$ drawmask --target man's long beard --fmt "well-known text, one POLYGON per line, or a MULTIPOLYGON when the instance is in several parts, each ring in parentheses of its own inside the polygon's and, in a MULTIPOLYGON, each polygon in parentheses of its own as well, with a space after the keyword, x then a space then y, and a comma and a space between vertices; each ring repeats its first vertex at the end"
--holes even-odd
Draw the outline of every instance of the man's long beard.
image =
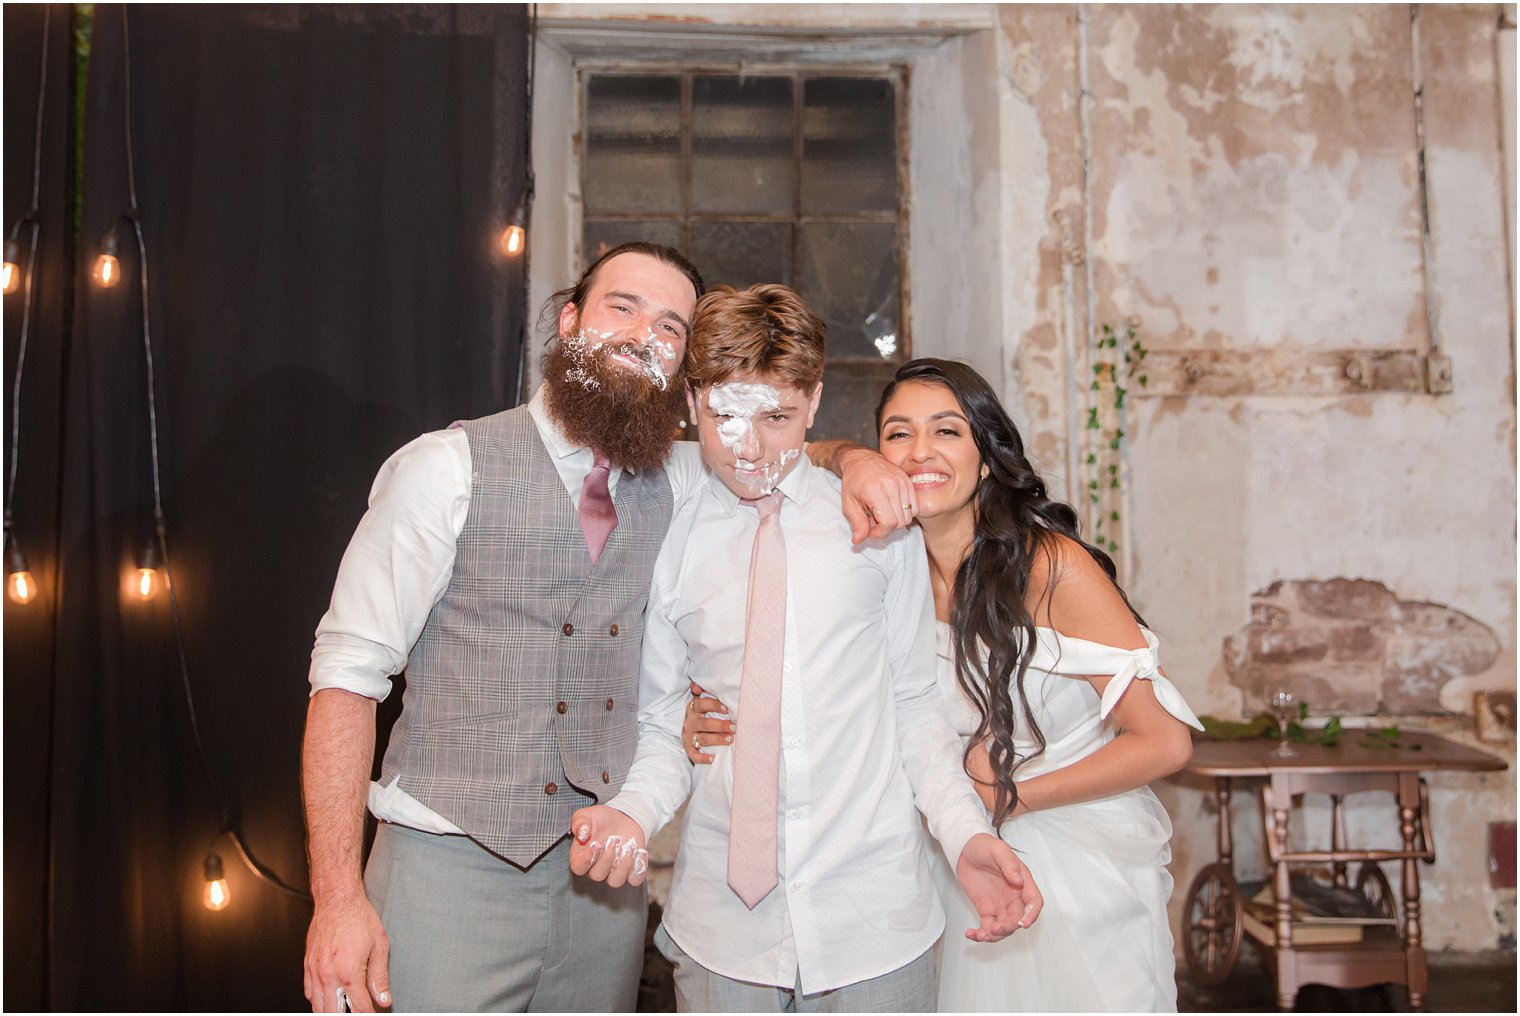
POLYGON ((615 465, 635 473, 662 466, 667 461, 679 424, 684 371, 662 390, 647 375, 627 370, 608 361, 612 346, 589 347, 575 338, 558 342, 543 356, 542 365, 548 411, 570 441, 600 451, 615 465))

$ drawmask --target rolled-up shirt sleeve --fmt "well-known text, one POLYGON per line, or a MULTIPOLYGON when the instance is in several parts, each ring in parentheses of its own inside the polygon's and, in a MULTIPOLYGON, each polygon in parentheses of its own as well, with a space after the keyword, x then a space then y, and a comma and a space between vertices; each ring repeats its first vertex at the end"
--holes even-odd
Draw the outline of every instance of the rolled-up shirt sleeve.
POLYGON ((471 465, 468 438, 461 429, 425 433, 396 452, 381 466, 371 490, 368 510, 362 518, 340 563, 330 606, 317 627, 309 677, 312 694, 334 687, 383 702, 392 688, 391 677, 405 668, 409 654, 431 611, 448 586, 455 559, 457 540, 468 512, 471 489, 471 465))

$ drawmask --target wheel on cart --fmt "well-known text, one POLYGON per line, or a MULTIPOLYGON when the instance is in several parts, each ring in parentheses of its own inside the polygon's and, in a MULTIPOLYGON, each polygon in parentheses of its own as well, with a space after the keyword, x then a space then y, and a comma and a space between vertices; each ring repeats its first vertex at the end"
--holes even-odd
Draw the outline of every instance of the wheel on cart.
POLYGON ((1379 916, 1398 919, 1396 900, 1391 885, 1377 863, 1365 860, 1359 867, 1355 883, 1356 890, 1365 897, 1379 916))
POLYGON ((1189 888, 1183 913, 1183 943, 1185 960, 1196 981, 1205 985, 1214 985, 1223 981, 1233 968, 1241 947, 1243 931, 1243 903, 1238 885, 1229 866, 1216 861, 1200 870, 1189 888))

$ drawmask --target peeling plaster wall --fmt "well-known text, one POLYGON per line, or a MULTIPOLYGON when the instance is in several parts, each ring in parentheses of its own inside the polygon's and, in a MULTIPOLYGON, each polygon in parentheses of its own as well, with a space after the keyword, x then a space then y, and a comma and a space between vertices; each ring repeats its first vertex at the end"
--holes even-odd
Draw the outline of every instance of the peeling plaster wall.
MULTIPOLYGON (((1474 619, 1500 638, 1492 665, 1444 684, 1437 708, 1470 715, 1474 690, 1515 687, 1514 403, 1493 9, 1423 8, 1413 31, 1408 7, 1247 8, 1092 7, 1085 33, 1091 97, 1090 257, 1098 322, 1140 315, 1142 340, 1153 349, 1219 348, 1258 355, 1264 371, 1288 370, 1301 349, 1436 349, 1452 358, 1452 395, 1370 393, 1133 399, 1129 416, 1130 587, 1140 609, 1163 634, 1168 666, 1199 710, 1231 718, 1255 710, 1226 675, 1220 641, 1249 622, 1251 594, 1282 580, 1366 579, 1474 619), (1424 249, 1417 127, 1424 126, 1431 247, 1424 249), (1423 125, 1416 120, 1415 74, 1424 85, 1423 125)), ((1514 936, 1514 892, 1487 889, 1487 822, 1515 816, 1513 769, 1497 776, 1441 776, 1431 780, 1442 863, 1426 870, 1426 942, 1430 948, 1493 949, 1514 936)), ((1214 855, 1214 829, 1201 792, 1170 787, 1163 794, 1177 821, 1174 870, 1180 897, 1192 872, 1214 855)), ((1351 836, 1371 841, 1387 837, 1393 805, 1368 795, 1349 810, 1351 836)), ((1241 865, 1260 864, 1261 828, 1246 817, 1242 835, 1241 865)), ((1473 744, 1469 717, 1423 722, 1473 744)), ((1323 831, 1328 809, 1313 804, 1304 820, 1323 831)), ((1513 744, 1496 751, 1514 766, 1513 744)))

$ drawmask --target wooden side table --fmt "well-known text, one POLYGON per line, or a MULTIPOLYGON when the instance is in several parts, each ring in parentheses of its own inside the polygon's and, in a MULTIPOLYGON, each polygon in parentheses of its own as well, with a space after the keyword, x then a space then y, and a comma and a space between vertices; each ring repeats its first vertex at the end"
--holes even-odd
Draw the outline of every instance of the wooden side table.
POLYGON ((1406 984, 1412 1008, 1422 1008, 1427 984, 1426 960, 1422 940, 1418 862, 1435 863, 1435 847, 1422 771, 1501 771, 1505 761, 1430 733, 1401 733, 1398 748, 1367 747, 1358 731, 1347 731, 1337 747, 1299 743, 1296 758, 1278 758, 1274 741, 1255 739, 1232 741, 1196 740, 1188 772, 1214 778, 1219 812, 1218 861, 1201 870, 1191 885, 1182 915, 1184 954, 1195 975, 1206 984, 1223 980, 1238 957, 1243 931, 1241 894, 1233 872, 1230 814, 1232 780, 1248 779, 1258 786, 1274 895, 1275 942, 1260 945, 1275 984, 1279 1009, 1291 1010, 1299 987, 1310 982, 1351 989, 1384 982, 1406 984), (1391 889, 1377 864, 1384 861, 1401 862, 1402 928, 1368 926, 1360 943, 1294 945, 1290 875, 1294 868, 1329 865, 1336 886, 1350 884, 1349 864, 1360 863, 1356 886, 1373 903, 1396 911, 1391 889), (1401 844, 1385 849, 1352 849, 1347 845, 1342 807, 1345 794, 1385 790, 1394 796, 1398 810, 1401 844), (1294 798, 1306 793, 1327 793, 1332 801, 1331 842, 1329 850, 1289 850, 1288 822, 1294 798))

